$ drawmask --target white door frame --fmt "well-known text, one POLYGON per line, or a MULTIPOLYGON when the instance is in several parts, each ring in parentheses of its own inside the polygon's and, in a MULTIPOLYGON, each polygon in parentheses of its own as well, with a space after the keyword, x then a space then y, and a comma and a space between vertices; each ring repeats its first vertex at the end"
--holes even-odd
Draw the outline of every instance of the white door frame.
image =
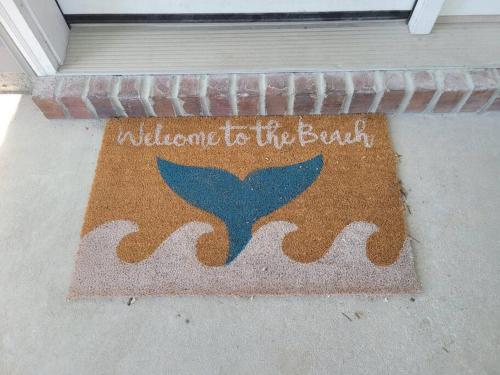
POLYGON ((408 25, 410 33, 415 34, 428 34, 431 32, 434 25, 439 15, 445 0, 418 0, 415 5, 413 11, 409 20, 408 25))
POLYGON ((54 0, 0 0, 0 21, 6 31, 35 73, 39 76, 52 75, 56 73, 58 68, 64 61, 69 35, 69 28, 66 23, 63 16, 54 0))
POLYGON ((31 82, 37 76, 30 65, 21 53, 1 23, 0 26, 0 38, 2 42, 7 49, 26 75, 31 82))

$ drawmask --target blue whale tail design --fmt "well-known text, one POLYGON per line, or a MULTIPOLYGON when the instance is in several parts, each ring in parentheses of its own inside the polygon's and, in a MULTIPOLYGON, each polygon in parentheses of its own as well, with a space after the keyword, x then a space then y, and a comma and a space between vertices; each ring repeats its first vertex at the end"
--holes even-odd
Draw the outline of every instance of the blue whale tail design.
POLYGON ((192 205, 217 216, 225 223, 229 236, 229 252, 226 265, 235 259, 248 243, 252 235, 252 226, 258 219, 271 213, 289 202, 306 190, 317 178, 323 166, 323 156, 318 154, 315 158, 293 165, 267 168, 255 170, 242 180, 228 171, 218 168, 200 167, 181 165, 157 157, 157 167, 165 183, 177 194, 192 205))

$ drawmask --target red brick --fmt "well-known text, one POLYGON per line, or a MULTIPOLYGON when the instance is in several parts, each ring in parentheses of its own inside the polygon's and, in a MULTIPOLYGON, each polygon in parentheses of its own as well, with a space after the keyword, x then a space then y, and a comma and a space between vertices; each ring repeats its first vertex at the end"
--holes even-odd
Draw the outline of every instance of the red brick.
POLYGON ((237 89, 236 97, 237 95, 238 114, 245 116, 254 116, 259 114, 259 100, 260 96, 259 83, 260 79, 259 75, 254 74, 252 75, 242 75, 238 76, 237 89))
POLYGON ((404 112, 423 112, 427 107, 430 102, 434 96, 437 89, 437 85, 433 75, 429 72, 425 71, 421 71, 417 72, 410 72, 414 87, 414 91, 412 96, 404 112))
POLYGON ((108 118, 118 116, 111 101, 110 97, 112 89, 112 77, 100 76, 91 77, 89 84, 89 90, 87 94, 87 98, 92 104, 99 118, 108 118))
POLYGON ((288 104, 288 74, 270 74, 266 76, 266 115, 283 115, 287 114, 288 104))
POLYGON ((379 104, 377 111, 384 113, 392 113, 397 111, 399 107, 405 96, 406 90, 406 83, 404 73, 400 71, 384 71, 382 74, 383 78, 384 94, 379 104))
POLYGON ((321 113, 324 114, 337 114, 341 112, 344 101, 347 94, 346 91, 345 73, 324 73, 325 89, 325 95, 322 106, 321 113))
POLYGON ((203 113, 200 96, 201 77, 197 75, 184 75, 180 77, 178 97, 180 103, 186 115, 196 115, 194 116, 202 115, 203 113))
POLYGON ((500 69, 496 69, 491 71, 495 80, 496 80, 498 89, 494 95, 496 96, 489 107, 485 109, 487 110, 485 111, 500 111, 500 69))
POLYGON ((464 95, 469 91, 469 87, 467 83, 466 77, 464 73, 460 71, 447 71, 443 73, 443 91, 436 104, 432 112, 440 113, 444 113, 453 111, 464 95))
POLYGON ((209 75, 208 79, 207 88, 207 95, 209 102, 210 114, 214 116, 227 116, 232 115, 231 101, 230 94, 230 90, 231 80, 229 75, 209 75))
POLYGON ((368 112, 372 104, 376 94, 374 72, 352 72, 353 90, 353 94, 349 110, 350 113, 364 113, 368 112))
POLYGON ((87 107, 84 98, 86 95, 86 86, 88 78, 81 76, 79 77, 67 77, 61 78, 62 82, 58 97, 60 101, 64 104, 70 115, 72 118, 86 119, 96 118, 93 114, 87 107))
POLYGON ((314 112, 315 103, 317 96, 317 92, 316 75, 309 73, 298 73, 294 75, 295 92, 294 103, 294 114, 310 114, 314 112))
POLYGON ((32 94, 32 99, 42 112, 46 118, 51 119, 57 119, 66 118, 64 108, 56 99, 55 94, 57 82, 55 77, 39 77, 34 83, 32 94))
POLYGON ((500 111, 500 96, 499 96, 495 98, 492 103, 492 104, 485 110, 489 112, 492 111, 500 111))
POLYGON ((247 96, 249 97, 238 98, 238 114, 244 116, 254 116, 259 115, 260 111, 259 112, 260 100, 258 96, 247 96))
POLYGON ((33 96, 32 99, 42 112, 46 118, 51 119, 60 119, 65 118, 65 114, 62 108, 59 103, 57 103, 54 99, 37 96, 33 96))
POLYGON ((491 97, 496 92, 497 88, 497 83, 493 75, 492 71, 488 70, 477 70, 470 72, 470 76, 473 84, 473 90, 471 94, 460 110, 462 112, 475 112, 481 109, 488 101, 491 97))
POLYGON ((140 93, 141 91, 141 85, 142 81, 141 77, 135 76, 122 76, 119 82, 118 99, 122 105, 128 117, 145 117, 146 113, 143 106, 140 93))
POLYGON ((175 80, 175 76, 154 76, 152 83, 151 92, 149 95, 149 99, 154 111, 157 116, 162 117, 166 117, 175 116, 175 111, 173 101, 173 88, 175 80))

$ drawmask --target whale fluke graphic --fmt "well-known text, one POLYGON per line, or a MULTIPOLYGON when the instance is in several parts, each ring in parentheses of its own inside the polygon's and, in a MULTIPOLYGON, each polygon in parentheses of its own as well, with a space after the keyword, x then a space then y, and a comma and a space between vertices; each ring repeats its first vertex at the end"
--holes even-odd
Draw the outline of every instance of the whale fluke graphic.
POLYGON ((229 236, 229 252, 226 264, 234 260, 245 247, 252 237, 252 226, 258 219, 269 214, 286 204, 305 191, 317 178, 323 166, 323 159, 321 154, 312 159, 293 165, 260 169, 253 171, 243 181, 224 169, 181 165, 157 157, 157 166, 164 181, 175 193, 194 206, 217 216, 225 223, 229 236))

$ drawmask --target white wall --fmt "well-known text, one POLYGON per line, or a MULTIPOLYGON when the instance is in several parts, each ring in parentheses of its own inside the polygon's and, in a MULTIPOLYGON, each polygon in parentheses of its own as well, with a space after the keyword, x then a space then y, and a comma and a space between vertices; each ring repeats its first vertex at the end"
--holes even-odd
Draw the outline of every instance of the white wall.
POLYGON ((484 15, 500 15, 500 0, 446 0, 445 4, 444 4, 440 14, 442 16, 447 16, 484 15))

